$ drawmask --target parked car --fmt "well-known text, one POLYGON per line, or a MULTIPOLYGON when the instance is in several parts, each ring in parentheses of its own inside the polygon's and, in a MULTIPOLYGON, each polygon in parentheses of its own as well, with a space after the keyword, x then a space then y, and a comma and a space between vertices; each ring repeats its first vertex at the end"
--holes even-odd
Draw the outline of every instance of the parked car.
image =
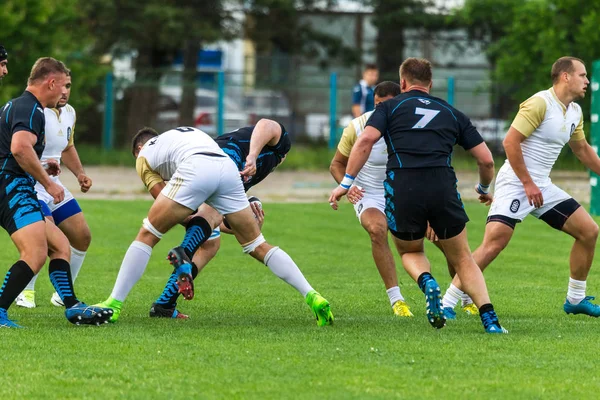
POLYGON ((243 99, 243 103, 244 111, 250 115, 251 122, 255 123, 262 118, 267 118, 280 121, 285 124, 285 120, 291 120, 291 110, 289 102, 284 93, 278 91, 257 89, 244 94, 243 99))
MULTIPOLYGON (((194 110, 194 126, 213 137, 218 136, 217 126, 218 92, 205 89, 196 89, 196 102, 194 110)), ((182 91, 180 87, 166 87, 164 86, 160 88, 160 94, 158 100, 158 109, 156 121, 157 129, 162 131, 173 128, 179 124, 179 114, 182 91)), ((250 117, 243 109, 241 105, 232 98, 226 97, 223 99, 224 111, 223 119, 225 133, 251 124, 250 117)))

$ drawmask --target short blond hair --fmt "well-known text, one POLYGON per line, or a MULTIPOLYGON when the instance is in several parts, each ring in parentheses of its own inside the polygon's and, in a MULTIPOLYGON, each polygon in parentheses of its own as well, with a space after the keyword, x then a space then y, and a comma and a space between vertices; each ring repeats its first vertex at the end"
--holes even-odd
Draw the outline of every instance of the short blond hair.
POLYGON ((70 76, 70 71, 64 63, 51 57, 42 57, 37 60, 32 67, 30 75, 28 79, 28 86, 36 83, 47 78, 50 74, 57 73, 63 73, 68 76, 70 76))
POLYGON ((432 79, 432 65, 430 61, 426 59, 422 58, 408 58, 400 65, 399 72, 400 78, 412 83, 419 83, 427 85, 431 83, 432 79))
POLYGON ((585 65, 584 61, 578 58, 570 56, 564 56, 555 61, 552 66, 551 73, 551 78, 553 83, 557 83, 560 79, 560 75, 565 72, 571 74, 575 71, 575 67, 572 61, 577 61, 585 65))

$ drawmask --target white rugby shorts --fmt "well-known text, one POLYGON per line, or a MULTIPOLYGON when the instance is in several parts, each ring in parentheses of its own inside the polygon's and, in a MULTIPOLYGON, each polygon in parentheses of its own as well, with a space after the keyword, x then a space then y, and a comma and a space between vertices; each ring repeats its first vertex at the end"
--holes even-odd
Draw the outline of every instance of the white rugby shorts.
POLYGON ((530 205, 523 186, 521 182, 515 179, 501 170, 496 179, 494 198, 487 216, 500 215, 521 221, 530 214, 538 218, 551 209, 560 203, 571 198, 571 196, 550 181, 547 185, 539 187, 542 193, 543 199, 543 206, 539 208, 530 205))
POLYGON ((192 210, 197 210, 199 206, 205 202, 223 215, 231 214, 249 207, 249 203, 246 196, 238 169, 229 157, 220 157, 204 155, 192 155, 182 162, 161 192, 166 197, 192 210))
POLYGON ((365 189, 364 197, 358 202, 354 206, 357 218, 361 221, 361 217, 365 210, 370 208, 374 208, 380 211, 385 216, 385 195, 383 189, 381 190, 365 189))
POLYGON ((53 212, 61 207, 68 202, 74 198, 72 194, 64 185, 60 180, 58 176, 50 176, 50 179, 59 185, 64 189, 64 200, 57 204, 54 204, 54 199, 39 182, 36 182, 35 189, 37 193, 37 199, 47 204, 51 211, 53 212))

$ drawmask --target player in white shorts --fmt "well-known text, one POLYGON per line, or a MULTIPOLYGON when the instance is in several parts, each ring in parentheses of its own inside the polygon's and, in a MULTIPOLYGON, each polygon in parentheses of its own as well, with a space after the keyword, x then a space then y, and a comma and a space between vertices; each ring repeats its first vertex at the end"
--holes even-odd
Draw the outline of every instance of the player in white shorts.
MULTIPOLYGON (((71 88, 70 75, 67 85, 68 91, 60 100, 55 108, 44 108, 46 144, 41 159, 42 163, 52 159, 63 163, 76 177, 83 193, 87 192, 92 187, 92 181, 85 172, 74 144, 74 132, 76 120, 76 113, 74 108, 68 104, 71 88)), ((70 266, 73 284, 76 279, 83 263, 91 241, 91 232, 80 207, 70 191, 63 185, 58 176, 51 176, 52 180, 64 188, 64 200, 55 205, 53 198, 39 182, 34 186, 45 217, 51 219, 69 239, 71 253, 70 266)), ((16 305, 27 308, 35 308, 35 285, 38 275, 35 275, 23 292, 16 298, 16 305)), ((59 308, 63 306, 60 297, 55 291, 51 298, 51 303, 59 308)))
MULTIPOLYGON (((499 171, 496 179, 494 199, 489 212, 483 242, 473 254, 474 260, 484 270, 509 243, 517 223, 530 214, 542 220, 552 227, 570 235, 575 239, 570 258, 570 276, 564 310, 568 314, 584 314, 596 317, 600 316, 600 306, 589 302, 593 298, 586 296, 586 281, 593 259, 598 233, 598 226, 584 208, 565 192, 550 181, 549 174, 564 145, 568 143, 574 153, 586 167, 600 175, 600 159, 595 151, 586 141, 583 129, 583 118, 581 107, 573 101, 584 98, 588 82, 584 61, 573 57, 561 57, 552 66, 551 75, 553 82, 552 88, 537 93, 520 105, 520 109, 511 126, 503 143, 507 156, 507 161, 499 171)), ((454 308, 462 294, 460 280, 456 276, 443 298, 443 303, 447 319, 455 317, 454 308)), ((488 188, 480 188, 481 193, 486 193, 488 188)))
POLYGON ((182 244, 169 252, 168 259, 176 269, 178 289, 187 300, 193 299, 194 293, 191 263, 190 259, 196 251, 209 237, 225 216, 244 252, 265 264, 274 274, 299 291, 312 310, 320 326, 332 324, 333 318, 328 301, 313 289, 289 255, 281 249, 268 244, 261 233, 256 219, 246 196, 238 168, 213 139, 200 130, 189 127, 179 127, 159 135, 149 127, 141 130, 133 137, 132 152, 137 159, 136 168, 142 180, 155 200, 136 238, 125 254, 116 282, 110 297, 102 303, 114 311, 112 322, 116 321, 120 314, 123 302, 134 285, 141 277, 149 261, 153 248, 167 231, 177 224, 186 222, 186 233, 182 244), (209 206, 205 213, 195 213, 204 202, 209 206))
MULTIPOLYGON (((411 317, 413 316, 399 289, 395 262, 388 243, 388 231, 385 213, 385 196, 383 183, 385 179, 386 167, 388 157, 386 143, 382 137, 374 146, 367 162, 355 179, 353 186, 364 189, 364 196, 353 205, 360 223, 370 236, 373 258, 385 286, 392 309, 395 315, 402 317, 411 317)), ((354 119, 344 130, 336 152, 330 166, 330 172, 338 184, 344 177, 346 168, 352 147, 364 129, 367 122, 373 110, 354 119)), ((378 83, 374 91, 375 105, 392 98, 400 94, 400 86, 396 83, 389 81, 378 83)), ((352 192, 348 192, 348 198, 352 200, 352 192)))

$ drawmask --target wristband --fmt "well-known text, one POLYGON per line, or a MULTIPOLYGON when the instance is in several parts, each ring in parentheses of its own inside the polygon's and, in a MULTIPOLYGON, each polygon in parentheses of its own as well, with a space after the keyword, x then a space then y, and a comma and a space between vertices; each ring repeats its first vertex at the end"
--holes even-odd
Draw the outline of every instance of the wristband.
POLYGON ((489 192, 490 185, 484 185, 480 183, 479 183, 476 190, 477 190, 477 192, 483 195, 487 195, 489 192))
POLYGON ((340 183, 340 186, 345 189, 348 190, 351 186, 353 183, 355 179, 356 178, 348 174, 345 174, 344 178, 343 179, 340 183))

